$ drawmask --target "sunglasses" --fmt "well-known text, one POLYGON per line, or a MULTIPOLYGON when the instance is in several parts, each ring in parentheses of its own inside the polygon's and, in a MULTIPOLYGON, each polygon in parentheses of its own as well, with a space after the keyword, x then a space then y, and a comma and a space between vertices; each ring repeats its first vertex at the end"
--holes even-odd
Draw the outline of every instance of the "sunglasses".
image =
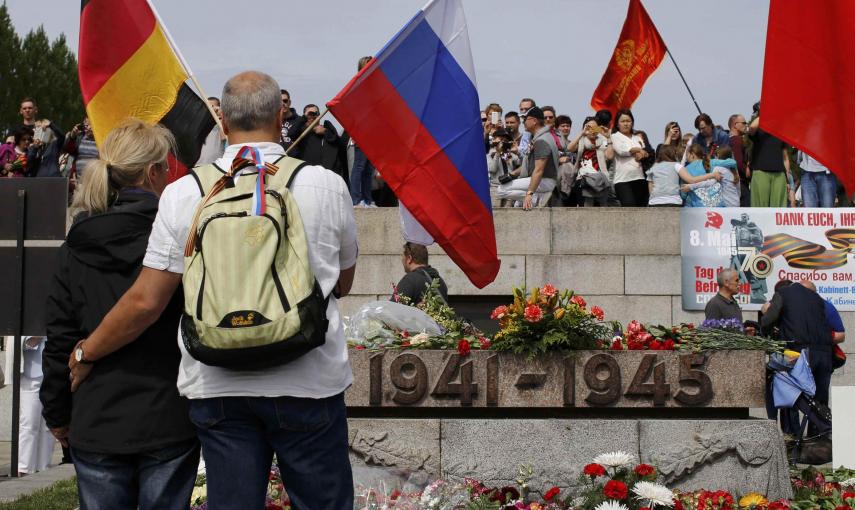
POLYGON ((308 117, 317 117, 319 114, 319 112, 310 111, 305 114, 308 117))

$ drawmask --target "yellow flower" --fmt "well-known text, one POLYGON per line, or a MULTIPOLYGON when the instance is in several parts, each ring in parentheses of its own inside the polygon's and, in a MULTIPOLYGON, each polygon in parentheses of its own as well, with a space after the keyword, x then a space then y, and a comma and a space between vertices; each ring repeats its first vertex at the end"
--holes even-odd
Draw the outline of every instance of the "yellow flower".
POLYGON ((739 504, 740 508, 750 508, 763 507, 768 506, 768 500, 761 494, 754 492, 747 494, 739 499, 739 504))
POLYGON ((561 308, 558 308, 554 313, 555 320, 556 319, 560 319, 564 316, 565 312, 565 309, 561 308))

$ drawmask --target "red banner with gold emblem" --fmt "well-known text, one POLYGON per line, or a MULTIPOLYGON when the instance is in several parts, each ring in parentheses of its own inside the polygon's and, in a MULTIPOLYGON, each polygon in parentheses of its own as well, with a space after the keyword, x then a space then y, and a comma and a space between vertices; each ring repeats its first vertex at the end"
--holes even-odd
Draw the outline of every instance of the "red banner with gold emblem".
POLYGON ((639 95, 646 81, 656 70, 665 56, 666 46, 640 0, 630 0, 626 18, 612 58, 591 100, 591 105, 595 110, 608 109, 614 114, 618 109, 630 108, 639 95))

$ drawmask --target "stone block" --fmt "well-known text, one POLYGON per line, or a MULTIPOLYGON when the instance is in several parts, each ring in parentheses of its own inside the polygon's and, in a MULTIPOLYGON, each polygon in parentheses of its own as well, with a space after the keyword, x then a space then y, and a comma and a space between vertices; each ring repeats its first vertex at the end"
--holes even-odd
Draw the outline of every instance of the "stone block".
POLYGON ((749 408, 765 406, 765 355, 758 351, 717 351, 695 354, 666 351, 575 351, 566 355, 555 354, 532 359, 506 352, 474 351, 464 358, 455 351, 409 349, 374 352, 351 349, 350 358, 355 381, 346 394, 346 404, 352 408, 384 409, 385 416, 420 408, 553 408, 557 409, 588 408, 636 408, 657 409, 665 418, 669 408, 693 407, 714 408, 749 408))
POLYGON ((441 450, 443 475, 455 480, 471 477, 484 481, 488 486, 514 485, 520 465, 531 465, 535 471, 529 485, 534 493, 555 486, 566 488, 578 489, 578 478, 584 465, 591 462, 593 457, 601 453, 621 450, 637 455, 638 437, 637 422, 632 420, 544 420, 540 419, 466 420, 442 420, 441 450))
MULTIPOLYGON (((446 255, 438 255, 430 257, 430 264, 437 269, 448 287, 449 295, 490 295, 507 296, 511 294, 512 287, 525 285, 525 256, 519 255, 500 255, 501 266, 495 281, 480 290, 472 284, 459 267, 446 255)), ((404 274, 401 272, 395 282, 404 274)))
POLYGON ((792 497, 786 453, 780 431, 774 421, 760 420, 640 420, 639 425, 639 448, 642 460, 658 467, 668 486, 684 490, 711 489, 724 489, 736 495, 756 491, 766 495, 770 500, 792 497))
MULTIPOLYGON (((696 325, 701 324, 705 319, 704 311, 686 311, 682 309, 682 297, 678 295, 671 297, 672 305, 672 318, 670 324, 674 325, 682 323, 692 323, 696 325)), ((748 318, 746 315, 744 318, 748 318)))
POLYGON ((584 296, 610 294, 624 294, 624 266, 623 257, 618 255, 584 255, 540 256, 530 255, 525 258, 526 268, 526 285, 530 287, 541 286, 546 283, 550 283, 560 289, 569 288, 584 296))
POLYGON ((401 254, 404 241, 401 234, 398 208, 359 208, 355 210, 355 217, 358 231, 357 233, 360 250, 360 255, 381 254, 401 254))
POLYGON ((625 325, 632 320, 640 320, 646 323, 661 324, 671 324, 672 305, 670 296, 659 296, 591 295, 587 300, 589 306, 598 305, 605 311, 605 321, 618 321, 625 325))
POLYGON ((625 288, 624 293, 628 295, 681 295, 681 257, 674 255, 626 255, 624 259, 625 263, 625 288))
POLYGON ((348 419, 349 451, 357 497, 363 489, 372 488, 378 490, 388 487, 387 493, 396 488, 404 488, 408 492, 420 490, 440 475, 440 421, 435 419, 398 420, 394 419, 352 419, 348 419))
POLYGON ((630 254, 653 255, 680 255, 680 212, 679 207, 673 210, 652 208, 552 208, 552 254, 630 254))
POLYGON ((392 290, 392 285, 397 283, 405 274, 401 263, 400 255, 389 255, 365 254, 361 253, 358 259, 353 286, 350 294, 359 295, 386 295, 391 296, 392 290))
POLYGON ((519 254, 528 255, 532 254, 543 255, 550 253, 551 233, 551 213, 549 209, 543 208, 525 212, 518 209, 494 209, 494 222, 496 234, 498 253, 504 255, 519 254))

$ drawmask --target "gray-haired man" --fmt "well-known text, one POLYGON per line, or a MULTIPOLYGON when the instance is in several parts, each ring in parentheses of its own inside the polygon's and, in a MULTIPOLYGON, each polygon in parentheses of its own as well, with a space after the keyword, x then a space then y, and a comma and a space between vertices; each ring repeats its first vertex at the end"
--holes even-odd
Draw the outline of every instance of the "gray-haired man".
POLYGON ((739 276, 736 270, 730 268, 726 268, 719 273, 717 277, 717 282, 719 287, 719 291, 707 304, 705 308, 705 317, 707 320, 714 319, 724 319, 737 318, 740 322, 743 320, 741 308, 735 299, 739 292, 739 276))

